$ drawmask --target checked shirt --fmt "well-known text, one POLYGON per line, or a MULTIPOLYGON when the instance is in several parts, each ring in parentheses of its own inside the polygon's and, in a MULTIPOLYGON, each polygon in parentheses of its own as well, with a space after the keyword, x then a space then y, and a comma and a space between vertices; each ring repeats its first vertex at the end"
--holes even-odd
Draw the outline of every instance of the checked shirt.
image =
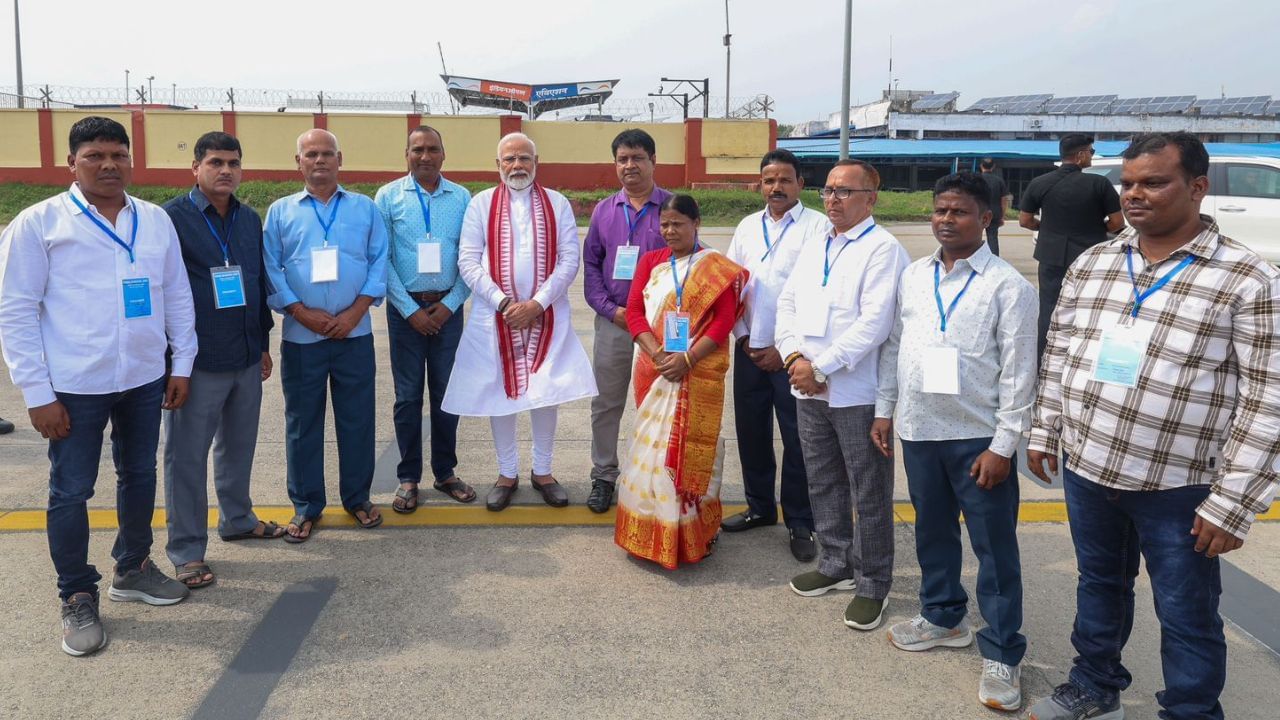
POLYGON ((1277 446, 1280 441, 1280 272, 1241 244, 1221 235, 1212 217, 1202 216, 1203 232, 1163 261, 1148 264, 1138 249, 1138 234, 1130 227, 1112 241, 1090 248, 1069 268, 1050 328, 1032 422, 1030 448, 1051 454, 1065 451, 1072 471, 1105 487, 1134 491, 1149 491, 1204 484, 1213 488, 1197 513, 1243 539, 1257 514, 1266 512, 1277 491, 1277 446), (1145 291, 1190 253, 1196 260, 1142 304, 1135 324, 1150 332, 1149 346, 1140 366, 1136 387, 1127 388, 1090 379, 1104 330, 1130 319, 1135 293, 1126 266, 1126 247, 1131 247, 1138 290, 1145 291))

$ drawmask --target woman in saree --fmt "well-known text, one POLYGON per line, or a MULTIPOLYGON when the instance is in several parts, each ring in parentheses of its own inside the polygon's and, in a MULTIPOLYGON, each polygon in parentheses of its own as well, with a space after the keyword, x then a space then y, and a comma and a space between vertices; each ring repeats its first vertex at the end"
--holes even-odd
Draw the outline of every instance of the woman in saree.
POLYGON ((701 218, 696 200, 686 195, 673 195, 661 206, 660 231, 668 247, 649 252, 638 260, 627 305, 627 324, 639 349, 633 374, 638 408, 631 443, 619 481, 615 542, 630 553, 674 570, 681 563, 694 563, 709 555, 718 533, 721 517, 719 490, 724 446, 719 437, 725 393, 725 377, 730 365, 727 338, 742 309, 739 300, 748 272, 715 250, 700 247, 697 238, 701 218))

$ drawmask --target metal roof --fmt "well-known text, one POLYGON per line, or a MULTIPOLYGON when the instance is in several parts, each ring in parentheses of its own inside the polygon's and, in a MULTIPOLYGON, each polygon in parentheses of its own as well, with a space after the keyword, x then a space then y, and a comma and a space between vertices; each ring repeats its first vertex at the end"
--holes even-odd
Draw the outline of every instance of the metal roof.
MULTIPOLYGON (((1037 159, 1055 161, 1059 159, 1059 145, 1057 140, 919 140, 874 138, 870 139, 850 139, 850 156, 857 158, 971 158, 978 157, 1037 159)), ((777 147, 789 150, 802 160, 834 159, 839 156, 839 140, 826 138, 780 138, 777 147)), ((1206 146, 1211 156, 1255 156, 1280 157, 1280 143, 1208 143, 1206 146)), ((1128 146, 1128 141, 1097 141, 1094 146, 1100 157, 1116 157, 1128 146)))

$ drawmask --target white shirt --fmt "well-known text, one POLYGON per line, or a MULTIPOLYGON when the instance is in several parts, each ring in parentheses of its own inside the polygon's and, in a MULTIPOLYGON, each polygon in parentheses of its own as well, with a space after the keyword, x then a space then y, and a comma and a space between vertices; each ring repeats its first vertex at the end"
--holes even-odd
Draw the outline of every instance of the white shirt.
MULTIPOLYGON (((827 376, 827 390, 813 398, 827 401, 832 408, 875 404, 879 349, 891 332, 895 317, 897 287, 900 275, 909 262, 909 257, 895 237, 869 217, 843 234, 805 244, 778 300, 776 346, 784 358, 797 351, 827 376), (806 330, 812 330, 816 320, 822 327, 819 334, 806 334, 806 330), (829 276, 824 287, 824 257, 828 258, 829 276)), ((810 399, 793 389, 796 398, 810 399)))
POLYGON ((734 327, 734 335, 739 338, 749 336, 748 346, 752 348, 774 347, 777 303, 778 297, 799 256, 801 247, 811 241, 822 243, 830 228, 830 223, 824 214, 806 208, 798 202, 779 219, 775 221, 766 209, 748 216, 738 224, 726 254, 729 258, 749 271, 749 280, 743 297, 744 313, 734 327), (766 243, 762 218, 768 229, 768 243, 766 243))
POLYGON ((72 194, 103 222, 111 225, 73 184, 69 191, 25 209, 0 236, 0 344, 14 384, 22 390, 28 409, 56 402, 56 393, 105 394, 130 390, 164 376, 166 347, 172 348, 172 375, 189 378, 197 349, 192 296, 176 232, 167 213, 158 206, 130 197, 117 217, 114 232, 129 243, 136 213, 139 222, 135 248, 136 262, 81 211, 71 199, 72 194), (148 277, 152 311, 149 317, 125 319, 123 280, 148 277))
POLYGON ((897 320, 889 339, 881 349, 876 417, 893 418, 898 435, 908 441, 936 441, 992 437, 990 449, 1005 458, 1013 456, 1023 432, 1029 429, 1031 405, 1035 397, 1038 296, 1034 287, 1009 263, 993 255, 984 242, 970 258, 957 260, 949 274, 941 263, 941 250, 914 262, 904 272, 899 283, 897 320), (931 347, 955 347, 958 357, 959 393, 955 395, 923 392, 924 374, 941 369, 928 366, 926 352, 931 347), (955 302, 942 333, 934 282, 935 262, 939 272, 938 292, 945 311, 955 302))
POLYGON ((462 335, 442 408, 450 414, 481 417, 503 416, 530 409, 553 406, 598 394, 588 356, 572 327, 568 291, 579 269, 580 251, 575 216, 569 201, 556 191, 546 190, 557 232, 557 262, 543 284, 535 289, 534 236, 531 190, 511 191, 511 210, 516 300, 532 299, 553 312, 553 328, 547 354, 538 371, 529 374, 527 391, 515 399, 506 397, 496 332, 496 309, 505 297, 502 290, 489 275, 488 221, 496 190, 490 189, 474 195, 465 214, 459 248, 459 275, 472 291, 472 306, 462 335))

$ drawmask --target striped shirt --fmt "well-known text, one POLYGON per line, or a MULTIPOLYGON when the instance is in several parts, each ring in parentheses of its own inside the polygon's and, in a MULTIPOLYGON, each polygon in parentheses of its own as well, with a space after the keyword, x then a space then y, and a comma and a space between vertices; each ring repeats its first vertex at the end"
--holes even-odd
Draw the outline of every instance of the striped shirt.
POLYGON ((1212 491, 1197 514, 1243 539, 1256 515, 1266 511, 1277 491, 1277 440, 1280 436, 1280 272, 1241 244, 1221 235, 1212 217, 1202 216, 1205 228, 1193 240, 1162 261, 1148 264, 1138 248, 1137 232, 1128 228, 1112 241, 1088 249, 1069 269, 1051 322, 1032 425, 1030 448, 1052 454, 1065 450, 1071 470, 1101 486, 1132 491, 1151 491, 1193 485, 1211 485, 1212 491), (1138 292, 1144 292, 1191 254, 1195 259, 1162 288, 1144 300, 1133 326, 1151 336, 1133 388, 1091 380, 1103 331, 1129 320, 1136 292, 1125 260, 1130 247, 1138 292))

